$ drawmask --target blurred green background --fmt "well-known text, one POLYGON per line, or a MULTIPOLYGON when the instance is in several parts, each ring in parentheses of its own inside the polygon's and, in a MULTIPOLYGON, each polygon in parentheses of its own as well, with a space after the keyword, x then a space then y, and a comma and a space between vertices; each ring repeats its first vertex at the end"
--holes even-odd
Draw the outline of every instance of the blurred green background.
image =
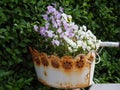
MULTIPOLYGON (((102 40, 103 41, 120 41, 120 1, 118 0, 64 0, 12 0, 0 0, 0 90, 59 90, 53 88, 47 87, 38 82, 35 72, 31 56, 29 52, 28 47, 29 46, 37 47, 38 43, 38 39, 37 41, 38 36, 34 34, 33 28, 33 24, 36 20, 37 21, 41 22, 41 15, 46 11, 46 7, 49 5, 56 3, 58 6, 62 6, 67 14, 71 14, 73 17, 73 21, 77 24, 82 25, 86 25, 97 37, 97 38, 102 40)), ((96 65, 94 77, 94 82, 97 83, 120 83, 120 67, 119 69, 120 61, 120 49, 118 48, 104 48, 100 54, 101 58, 101 62, 100 63, 96 65)))

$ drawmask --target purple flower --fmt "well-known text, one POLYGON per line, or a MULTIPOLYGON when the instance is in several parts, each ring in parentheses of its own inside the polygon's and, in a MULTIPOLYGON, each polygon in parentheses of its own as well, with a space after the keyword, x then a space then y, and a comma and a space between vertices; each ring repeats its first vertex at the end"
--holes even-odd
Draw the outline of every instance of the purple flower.
POLYGON ((48 30, 49 29, 49 25, 51 24, 47 23, 46 22, 45 28, 48 30))
POLYGON ((73 29, 67 29, 65 33, 65 34, 67 37, 72 38, 74 35, 73 29))
POLYGON ((50 18, 52 20, 52 24, 54 24, 55 23, 55 19, 52 15, 50 18))
POLYGON ((58 33, 61 33, 62 31, 61 27, 60 29, 59 27, 57 30, 58 33))
POLYGON ((48 15, 46 14, 41 16, 44 18, 44 20, 48 20, 48 15))
POLYGON ((54 11, 53 14, 55 17, 58 13, 58 11, 54 11))
POLYGON ((55 18, 58 19, 60 19, 62 15, 61 14, 60 12, 56 12, 55 18))
POLYGON ((61 43, 57 40, 53 39, 52 42, 53 45, 59 46, 60 44, 61 43))
POLYGON ((74 37, 75 34, 73 32, 69 32, 68 38, 69 36, 70 38, 74 37))
POLYGON ((54 36, 53 31, 51 30, 47 31, 46 32, 48 37, 51 38, 54 36))
POLYGON ((34 29, 37 33, 38 31, 38 26, 36 25, 34 25, 34 29))
POLYGON ((56 11, 56 9, 52 6, 48 6, 47 8, 49 13, 52 13, 56 11))
POLYGON ((49 17, 52 19, 52 23, 54 28, 57 28, 58 26, 56 22, 54 17, 53 16, 49 17))
POLYGON ((49 6, 47 7, 48 11, 52 11, 53 7, 51 6, 49 6))
POLYGON ((72 29, 77 30, 78 30, 78 26, 73 23, 71 23, 70 26, 72 29))
POLYGON ((46 32, 45 27, 40 27, 39 31, 42 36, 46 36, 46 32))
POLYGON ((68 28, 68 23, 65 21, 63 21, 63 25, 65 30, 69 29, 68 28))
POLYGON ((66 33, 61 33, 60 36, 60 38, 64 38, 65 34, 66 33))
POLYGON ((61 25, 61 20, 56 20, 58 26, 60 27, 61 25))
POLYGON ((66 31, 65 33, 65 37, 66 35, 68 38, 69 34, 69 31, 66 31))
POLYGON ((53 27, 57 28, 58 26, 56 22, 53 24, 53 27))

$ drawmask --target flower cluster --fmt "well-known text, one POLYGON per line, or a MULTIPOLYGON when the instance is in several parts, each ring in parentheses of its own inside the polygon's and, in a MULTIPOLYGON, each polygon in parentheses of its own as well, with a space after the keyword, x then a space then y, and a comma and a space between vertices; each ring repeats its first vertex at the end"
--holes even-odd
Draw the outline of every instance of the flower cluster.
POLYGON ((48 6, 47 9, 46 14, 42 15, 43 18, 45 22, 45 25, 44 26, 40 26, 40 27, 36 25, 34 25, 34 30, 38 32, 42 37, 46 37, 45 38, 50 40, 52 45, 56 47, 65 46, 67 46, 67 48, 70 52, 74 52, 80 50, 85 51, 83 52, 88 52, 92 50, 97 50, 99 48, 100 44, 100 40, 97 40, 95 35, 89 30, 86 29, 88 28, 84 25, 80 27, 73 22, 72 21, 72 16, 70 15, 68 15, 63 12, 63 8, 61 7, 57 10, 52 6, 48 6))

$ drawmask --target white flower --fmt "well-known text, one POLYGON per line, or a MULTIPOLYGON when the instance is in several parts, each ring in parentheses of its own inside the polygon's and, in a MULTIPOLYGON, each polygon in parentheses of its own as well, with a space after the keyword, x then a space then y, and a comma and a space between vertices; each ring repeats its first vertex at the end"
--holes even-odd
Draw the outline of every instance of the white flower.
POLYGON ((91 49, 91 47, 89 46, 87 46, 87 50, 90 51, 91 49))
POLYGON ((40 28, 36 25, 34 25, 34 29, 37 33, 38 32, 38 28, 40 28))
POLYGON ((90 46, 95 48, 95 46, 93 42, 94 41, 90 39, 90 40, 87 41, 87 42, 90 46))
POLYGON ((78 47, 81 47, 83 42, 84 41, 78 40, 77 43, 78 47))
POLYGON ((70 15, 68 15, 67 18, 69 22, 72 22, 72 16, 70 15))
POLYGON ((87 47, 87 45, 84 41, 82 44, 83 51, 84 50, 85 51, 87 47))
POLYGON ((83 27, 80 27, 80 30, 83 31, 83 27))
POLYGON ((67 15, 68 14, 63 13, 62 16, 64 20, 68 22, 67 15))
POLYGON ((73 49, 69 46, 68 45, 68 50, 71 52, 73 52, 73 49))
POLYGON ((76 43, 71 39, 65 36, 64 35, 64 40, 73 48, 78 48, 76 43))
POLYGON ((83 26, 83 30, 86 31, 87 31, 87 28, 84 24, 83 26))
POLYGON ((58 39, 58 35, 56 35, 55 34, 54 39, 58 39))
POLYGON ((78 30, 78 35, 81 36, 85 36, 86 33, 84 31, 80 30, 78 30))
POLYGON ((62 15, 63 19, 67 22, 72 22, 72 16, 70 15, 68 15, 64 13, 62 15))
POLYGON ((92 38, 96 40, 96 36, 89 30, 86 32, 86 36, 89 38, 92 38))

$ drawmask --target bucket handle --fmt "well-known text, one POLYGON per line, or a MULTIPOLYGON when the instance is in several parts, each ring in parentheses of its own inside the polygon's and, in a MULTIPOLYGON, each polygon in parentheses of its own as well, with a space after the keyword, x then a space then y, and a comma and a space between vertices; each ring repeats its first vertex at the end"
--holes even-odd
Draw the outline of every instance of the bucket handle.
MULTIPOLYGON (((98 57, 98 61, 96 62, 95 60, 95 64, 96 64, 100 63, 101 59, 99 55, 99 53, 95 52, 96 56, 98 57)), ((92 63, 94 61, 91 61, 87 59, 87 62, 92 63)))
MULTIPOLYGON (((96 64, 100 63, 101 59, 98 53, 96 51, 97 58, 98 56, 98 61, 94 63, 96 64)), ((87 60, 87 62, 92 63, 92 61, 87 60)))
POLYGON ((120 42, 111 42, 105 41, 100 43, 100 47, 116 47, 120 48, 120 42))

